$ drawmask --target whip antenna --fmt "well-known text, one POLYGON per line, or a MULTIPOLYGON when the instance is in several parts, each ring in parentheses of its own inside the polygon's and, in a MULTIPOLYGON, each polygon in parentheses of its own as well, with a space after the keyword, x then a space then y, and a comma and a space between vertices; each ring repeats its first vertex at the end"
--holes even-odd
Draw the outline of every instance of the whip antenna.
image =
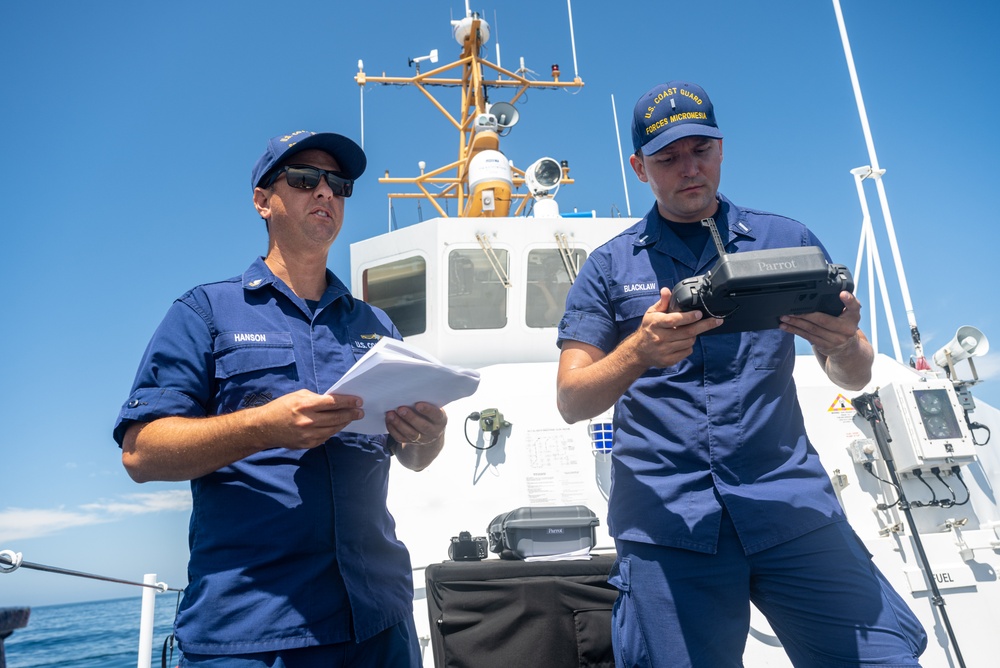
POLYGON ((615 131, 617 140, 620 163, 626 202, 626 208, 627 216, 631 218, 631 212, 628 191, 626 173, 624 166, 624 162, 622 150, 614 95, 612 93, 611 98, 615 131))
POLYGON ((496 12, 494 10, 494 34, 496 38, 496 63, 498 70, 497 78, 498 80, 502 79, 501 67, 502 69, 499 34, 498 20, 496 12))
MULTIPOLYGON (((833 4, 857 107, 869 156, 870 164, 867 168, 869 177, 874 179, 878 196, 899 282, 914 349, 914 365, 917 370, 929 370, 930 368, 925 358, 914 311, 898 245, 884 185, 881 177, 885 173, 879 166, 871 131, 856 69, 839 0, 833 0, 833 4)), ((863 198, 863 190, 859 188, 859 196, 863 198)), ((862 198, 862 207, 867 206, 862 198)), ((874 280, 874 276, 870 276, 868 280, 874 280)), ((860 179, 859 175, 855 174, 856 179, 860 179)))
MULTIPOLYGON (((360 86, 360 147, 364 150, 364 86, 360 86)), ((360 58, 358 62, 359 73, 363 73, 363 62, 360 58)))
POLYGON ((571 47, 573 56, 574 72, 574 79, 579 80, 577 64, 577 59, 573 26, 571 0, 567 0, 567 5, 568 9, 571 43, 571 47))

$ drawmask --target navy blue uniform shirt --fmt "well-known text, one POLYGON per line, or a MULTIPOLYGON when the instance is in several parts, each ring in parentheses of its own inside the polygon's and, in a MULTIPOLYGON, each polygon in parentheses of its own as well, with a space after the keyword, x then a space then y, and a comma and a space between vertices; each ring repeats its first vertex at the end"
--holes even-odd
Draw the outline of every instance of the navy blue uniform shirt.
MULTIPOLYGON (((807 438, 792 376, 795 357, 793 336, 776 330, 698 336, 692 355, 671 367, 648 369, 620 398, 615 407, 609 530, 614 538, 715 553, 723 504, 731 516, 747 555, 845 518, 829 479, 807 438)), ((719 255, 710 241, 699 257, 666 226, 655 205, 646 217, 593 252, 583 266, 567 298, 566 313, 559 326, 559 342, 574 340, 589 344, 609 353, 637 329, 646 311, 659 300, 659 289, 709 270, 719 255)), ((800 246, 823 246, 804 225, 788 218, 737 207, 721 196, 717 225, 729 252, 800 246)))
MULTIPOLYGON (((407 550, 395 537, 395 524, 385 505, 390 458, 386 435, 372 436, 341 432, 319 447, 310 450, 268 449, 191 482, 193 505, 190 527, 189 583, 175 628, 181 651, 203 654, 252 653, 370 638, 412 614, 411 566, 407 550)), ((344 284, 328 271, 328 287, 314 312, 258 259, 241 277, 197 287, 174 302, 146 349, 130 397, 121 411, 113 435, 120 444, 129 425, 169 416, 200 417, 223 414, 262 404, 300 388, 323 393, 382 336, 401 337, 385 313, 353 298, 344 284)))

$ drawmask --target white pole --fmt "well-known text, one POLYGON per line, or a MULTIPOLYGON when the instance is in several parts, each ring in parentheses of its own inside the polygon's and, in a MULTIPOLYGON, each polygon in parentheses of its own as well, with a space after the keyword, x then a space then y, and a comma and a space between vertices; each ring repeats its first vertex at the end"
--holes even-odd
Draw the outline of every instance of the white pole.
MULTIPOLYGON (((364 150, 364 86, 360 86, 360 147, 364 150)), ((358 64, 359 72, 363 72, 363 61, 359 59, 358 64)))
POLYGON ((869 338, 875 354, 879 353, 877 317, 878 310, 875 305, 874 298, 875 283, 872 262, 871 244, 875 241, 870 233, 872 223, 861 179, 871 171, 868 166, 852 169, 863 214, 862 227, 853 277, 856 285, 855 291, 860 280, 863 259, 866 259, 869 279, 867 308, 869 313, 869 338))
POLYGON ((868 307, 870 311, 871 342, 876 353, 878 349, 876 306, 874 288, 878 284, 883 306, 886 316, 895 358, 901 365, 904 361, 888 292, 888 284, 884 275, 868 204, 862 181, 873 174, 869 166, 852 169, 863 215, 862 232, 854 276, 857 283, 861 270, 862 249, 868 248, 866 254, 869 283, 868 307))
POLYGON ((872 136, 849 41, 839 0, 832 0, 838 24, 849 72, 871 164, 872 174, 875 179, 878 194, 891 248, 915 351, 917 369, 929 369, 924 356, 911 299, 884 187, 881 178, 883 171, 879 167, 872 136))
MULTIPOLYGON (((150 587, 144 587, 142 595, 140 629, 137 668, 150 668, 151 664, 155 605, 156 590, 150 587)), ((143 583, 147 585, 156 585, 156 574, 144 574, 143 583)))
MULTIPOLYGON (((867 202, 865 200, 865 224, 862 234, 867 237, 867 253, 866 262, 869 279, 868 300, 866 305, 871 311, 871 332, 873 349, 875 353, 879 353, 878 342, 878 333, 877 314, 878 310, 875 300, 876 289, 875 268, 877 253, 876 239, 867 202)), ((902 354, 897 344, 894 350, 897 363, 903 363, 902 354)), ((891 308, 885 311, 891 323, 892 313, 891 308)), ((859 178, 856 185, 863 190, 863 184, 859 178)), ((883 283, 879 283, 884 294, 887 288, 883 283)))
POLYGON ((572 15, 571 0, 567 0, 571 41, 571 45, 573 57, 574 69, 574 79, 579 79, 577 64, 577 59, 572 15))
POLYGON ((895 358, 899 363, 903 363, 902 351, 898 336, 897 330, 888 292, 888 283, 883 272, 883 268, 875 239, 874 228, 869 224, 868 230, 870 250, 872 260, 869 264, 869 274, 873 265, 877 277, 884 310, 886 314, 890 336, 893 347, 895 358))
MULTIPOLYGON (((499 38, 499 32, 497 13, 494 10, 494 33, 496 40, 495 48, 496 52, 496 62, 497 68, 502 68, 501 59, 501 54, 499 38)), ((498 72, 497 75, 497 80, 501 80, 503 75, 498 72)))
POLYGON ((628 191, 626 173, 624 166, 624 162, 618 125, 616 107, 614 95, 612 93, 611 97, 615 130, 618 146, 621 170, 625 195, 627 216, 631 218, 631 212, 628 191))

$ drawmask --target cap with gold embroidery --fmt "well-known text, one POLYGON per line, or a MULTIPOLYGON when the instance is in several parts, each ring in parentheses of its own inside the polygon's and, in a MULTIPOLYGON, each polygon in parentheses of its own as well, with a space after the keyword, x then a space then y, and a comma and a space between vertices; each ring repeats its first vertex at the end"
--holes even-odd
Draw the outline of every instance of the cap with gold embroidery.
POLYGON ((259 158, 252 171, 252 187, 256 189, 264 180, 266 175, 281 162, 304 150, 317 149, 326 152, 337 161, 340 172, 350 179, 356 179, 362 175, 365 170, 367 162, 365 152, 351 139, 335 133, 317 133, 301 130, 292 133, 271 138, 263 155, 259 158))
POLYGON ((673 81, 655 87, 642 96, 634 107, 632 125, 632 136, 634 152, 642 151, 643 155, 652 155, 674 141, 689 136, 704 136, 722 139, 722 134, 717 125, 713 106, 705 91, 696 84, 680 81, 673 81))

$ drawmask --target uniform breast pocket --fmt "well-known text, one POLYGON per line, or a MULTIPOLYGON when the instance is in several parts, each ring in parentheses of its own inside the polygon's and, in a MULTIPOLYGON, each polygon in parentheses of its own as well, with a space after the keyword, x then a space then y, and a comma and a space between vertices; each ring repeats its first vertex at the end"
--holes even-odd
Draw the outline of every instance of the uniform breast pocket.
MULTIPOLYGON (((615 304, 615 311, 619 334, 619 343, 636 331, 649 308, 659 301, 659 292, 648 292, 625 298, 615 304)), ((665 367, 648 370, 643 376, 657 375, 673 375, 678 369, 679 363, 665 367)))
POLYGON ((300 388, 295 361, 294 350, 289 336, 287 341, 275 341, 264 344, 250 344, 231 347, 215 352, 216 399, 220 412, 228 412, 244 408, 262 405, 275 398, 300 388))
POLYGON ((360 346, 356 345, 352 345, 351 349, 353 354, 353 361, 355 363, 361 359, 370 351, 370 347, 360 346))
POLYGON ((630 328, 628 334, 637 329, 645 312, 659 300, 659 294, 654 292, 647 292, 622 298, 614 302, 615 316, 620 327, 630 328))
POLYGON ((218 355, 216 359, 216 379, 228 379, 245 374, 252 374, 262 371, 294 365, 295 361, 292 345, 285 347, 250 347, 230 349, 218 355))

